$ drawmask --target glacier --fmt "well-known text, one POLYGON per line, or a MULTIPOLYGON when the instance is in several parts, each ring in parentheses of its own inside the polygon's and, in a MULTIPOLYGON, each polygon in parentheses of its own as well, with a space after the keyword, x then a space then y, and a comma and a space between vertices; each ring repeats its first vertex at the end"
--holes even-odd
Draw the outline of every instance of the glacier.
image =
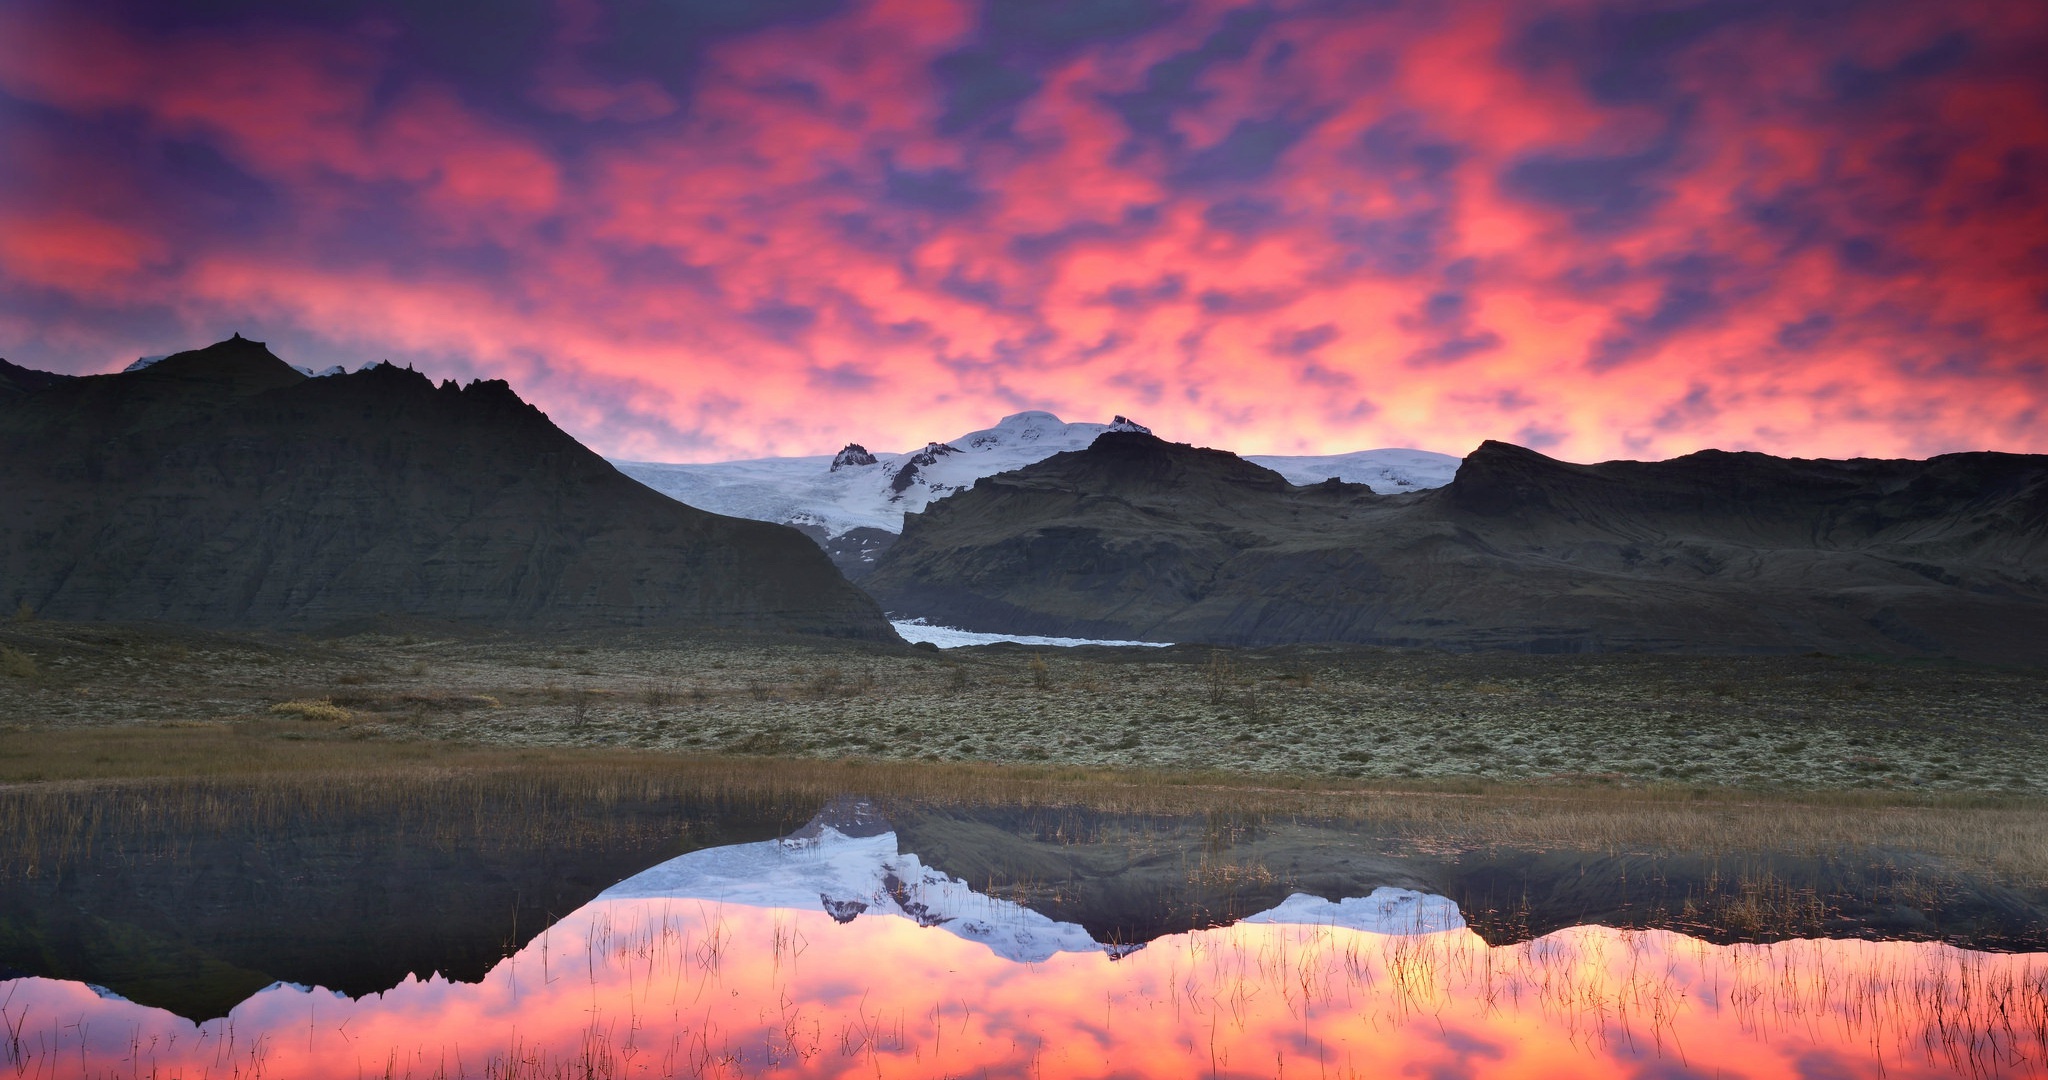
MULTIPOLYGON (((905 453, 871 453, 852 443, 839 454, 767 458, 696 464, 615 460, 611 463, 632 478, 684 503, 716 513, 797 526, 825 540, 862 528, 900 534, 905 515, 970 486, 979 478, 1028 466, 1057 453, 1084 449, 1106 430, 1148 430, 1119 415, 1111 423, 1067 422, 1049 411, 1027 411, 1006 416, 996 425, 905 453)), ((1276 471, 1294 484, 1308 484, 1332 478, 1369 485, 1379 493, 1400 493, 1444 486, 1454 476, 1461 459, 1424 450, 1388 448, 1318 456, 1252 455, 1245 459, 1276 471)))

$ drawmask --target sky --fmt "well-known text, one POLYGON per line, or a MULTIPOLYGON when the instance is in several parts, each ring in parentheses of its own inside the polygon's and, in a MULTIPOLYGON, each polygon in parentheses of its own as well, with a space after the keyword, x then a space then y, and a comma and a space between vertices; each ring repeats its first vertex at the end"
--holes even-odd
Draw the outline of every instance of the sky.
POLYGON ((1459 454, 1492 437, 1576 461, 1666 457, 1710 447, 1803 456, 1921 456, 1975 448, 2048 453, 2048 43, 2048 5, 2032 0, 1706 0, 1698 3, 1094 0, 959 3, 930 0, 201 0, 0 0, 0 356, 31 367, 90 374, 242 332, 307 367, 388 359, 441 378, 504 378, 570 432, 609 457, 682 461, 922 446, 1033 408, 1095 422, 1126 413, 1168 438, 1257 454, 1410 446, 1459 454))

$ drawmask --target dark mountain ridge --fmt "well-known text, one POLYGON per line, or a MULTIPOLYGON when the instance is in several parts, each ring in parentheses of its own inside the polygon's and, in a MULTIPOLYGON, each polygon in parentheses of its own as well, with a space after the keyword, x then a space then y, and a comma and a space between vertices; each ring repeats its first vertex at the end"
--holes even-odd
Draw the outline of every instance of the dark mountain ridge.
POLYGON ((497 380, 435 384, 416 372, 387 365, 314 380, 240 336, 119 375, 63 377, 10 366, 0 370, 0 504, 1 601, 65 619, 170 621, 206 626, 320 628, 380 615, 539 630, 711 627, 892 637, 873 602, 850 586, 807 539, 785 527, 712 515, 670 500, 625 477, 497 380))
POLYGON ((992 478, 908 518, 902 538, 863 583, 888 609, 970 629, 1254 645, 1315 641, 1539 651, 1825 651, 1954 656, 2030 664, 2048 662, 2048 457, 1994 453, 1950 454, 1924 461, 1787 459, 1711 450, 1663 462, 1568 463, 1491 441, 1466 458, 1452 484, 1438 490, 1386 497, 1343 483, 1298 486, 1227 453, 1183 446, 1132 433, 1106 433, 1090 447, 992 478))

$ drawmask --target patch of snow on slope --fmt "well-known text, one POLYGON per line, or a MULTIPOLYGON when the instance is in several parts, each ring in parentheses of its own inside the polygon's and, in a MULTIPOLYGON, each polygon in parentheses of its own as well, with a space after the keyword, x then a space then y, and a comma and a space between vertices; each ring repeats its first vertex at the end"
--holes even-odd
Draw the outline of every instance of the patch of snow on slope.
MULTIPOLYGON (((853 443, 839 454, 689 464, 613 461, 624 474, 677 500, 711 512, 802 527, 834 538, 861 526, 900 534, 904 516, 969 486, 982 477, 1021 468, 1061 452, 1084 449, 1105 431, 1148 431, 1120 415, 1110 423, 1067 423, 1048 411, 1029 411, 1006 416, 997 425, 905 453, 871 453, 853 443)), ((1249 458, 1297 483, 1316 483, 1333 476, 1389 494, 1441 486, 1453 476, 1460 459, 1427 451, 1390 449, 1315 457, 1261 456, 1249 458)))
POLYGON ((912 643, 929 642, 942 649, 1007 642, 1028 645, 1072 647, 1086 645, 1166 647, 1172 643, 1126 640, 1090 639, 974 632, 948 627, 928 625, 921 619, 893 620, 892 625, 903 639, 912 643))

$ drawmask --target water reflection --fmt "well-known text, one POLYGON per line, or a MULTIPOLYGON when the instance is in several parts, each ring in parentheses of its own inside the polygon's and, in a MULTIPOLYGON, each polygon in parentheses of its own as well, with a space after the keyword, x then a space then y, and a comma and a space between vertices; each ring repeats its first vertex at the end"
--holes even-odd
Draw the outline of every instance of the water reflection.
POLYGON ((985 894, 903 852, 883 822, 839 821, 774 841, 694 851, 626 880, 542 933, 474 984, 411 980, 360 1000, 287 984, 263 989, 221 1019, 198 1024, 69 982, 26 978, 0 986, 0 1062, 20 1076, 135 1075, 210 1077, 495 1076, 1465 1076, 2048 1076, 2048 955, 1984 954, 1933 943, 1798 940, 1717 946, 1668 931, 1572 927, 1512 946, 1488 946, 1443 898, 1397 888, 1336 902, 1298 895, 1232 926, 1162 936, 1143 946, 1096 940, 1082 927, 985 894))

